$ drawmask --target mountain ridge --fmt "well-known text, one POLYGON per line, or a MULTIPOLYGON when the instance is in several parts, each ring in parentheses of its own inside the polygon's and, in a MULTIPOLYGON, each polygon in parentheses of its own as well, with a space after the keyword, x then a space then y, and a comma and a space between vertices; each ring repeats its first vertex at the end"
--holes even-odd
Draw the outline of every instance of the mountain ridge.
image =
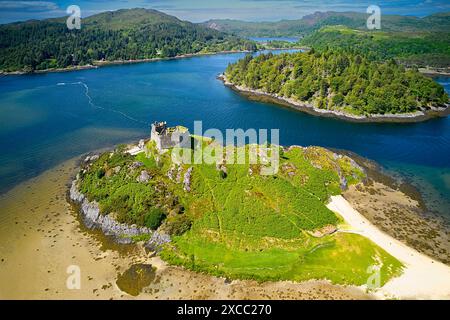
MULTIPOLYGON (((259 22, 255 22, 231 19, 213 19, 202 23, 209 27, 213 26, 217 30, 231 33, 242 36, 258 36, 262 37, 267 36, 273 37, 280 36, 302 36, 319 29, 323 26, 328 25, 343 25, 354 28, 366 28, 366 21, 369 15, 365 13, 353 12, 340 12, 330 11, 322 12, 318 11, 296 20, 265 21, 259 22)), ((441 12, 443 13, 434 14, 421 18, 417 17, 397 15, 382 15, 382 28, 388 31, 422 31, 426 28, 432 28, 427 31, 441 31, 445 32, 450 30, 450 12, 441 12)))
POLYGON ((43 20, 32 20, 0 26, 0 70, 7 72, 21 71, 28 72, 47 70, 89 65, 97 61, 138 60, 175 57, 179 55, 228 51, 244 51, 253 50, 257 47, 252 41, 243 39, 198 25, 155 10, 138 8, 104 12, 81 19, 81 30, 69 30, 66 25, 67 17, 55 18, 43 20))

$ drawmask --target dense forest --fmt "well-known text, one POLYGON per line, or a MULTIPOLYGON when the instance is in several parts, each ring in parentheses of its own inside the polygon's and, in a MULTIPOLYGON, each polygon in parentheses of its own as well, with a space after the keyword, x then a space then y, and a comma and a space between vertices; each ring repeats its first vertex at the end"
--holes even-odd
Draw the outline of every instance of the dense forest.
POLYGON ((81 30, 69 30, 66 25, 66 18, 22 22, 0 26, 0 70, 7 71, 27 71, 40 70, 90 64, 98 60, 122 60, 171 57, 182 54, 189 54, 203 52, 214 52, 232 50, 256 50, 256 45, 252 41, 246 40, 198 25, 178 19, 154 10, 138 9, 131 9, 103 13, 82 19, 81 30))
MULTIPOLYGON (((366 22, 369 15, 365 13, 349 12, 333 12, 317 12, 303 17, 297 20, 283 20, 275 22, 251 22, 236 20, 225 19, 211 20, 204 23, 207 26, 214 29, 238 35, 244 37, 293 37, 306 36, 319 29, 325 26, 343 25, 353 29, 363 30, 367 30, 367 26, 366 22)), ((440 13, 421 18, 410 16, 391 15, 383 14, 382 19, 382 30, 389 32, 448 32, 450 29, 450 13, 440 13)))
POLYGON ((423 67, 428 66, 445 68, 450 66, 450 32, 405 32, 399 33, 380 31, 364 31, 351 29, 343 26, 327 26, 301 40, 302 45, 309 46, 319 50, 326 50, 327 48, 361 54, 373 60, 386 60, 394 58, 399 62, 408 66, 416 66, 423 67))
POLYGON ((442 106, 448 103, 448 97, 441 85, 413 70, 407 70, 393 60, 382 62, 373 61, 361 55, 344 52, 338 52, 330 50, 318 51, 312 50, 307 53, 282 54, 278 55, 267 54, 256 57, 248 56, 234 64, 229 65, 225 73, 227 78, 231 83, 253 89, 259 89, 265 92, 310 103, 320 109, 339 110, 357 115, 370 114, 403 113, 412 112, 432 106, 442 106))
POLYGON ((306 46, 321 50, 330 48, 364 55, 371 59, 380 61, 394 58, 398 62, 407 66, 447 68, 450 66, 450 13, 440 13, 421 18, 409 16, 387 15, 383 14, 381 25, 382 29, 369 31, 367 27, 367 21, 368 15, 364 13, 348 12, 317 12, 297 20, 284 20, 276 22, 250 22, 235 20, 211 20, 205 23, 208 27, 240 36, 265 37, 301 37, 300 42, 291 46, 306 46))

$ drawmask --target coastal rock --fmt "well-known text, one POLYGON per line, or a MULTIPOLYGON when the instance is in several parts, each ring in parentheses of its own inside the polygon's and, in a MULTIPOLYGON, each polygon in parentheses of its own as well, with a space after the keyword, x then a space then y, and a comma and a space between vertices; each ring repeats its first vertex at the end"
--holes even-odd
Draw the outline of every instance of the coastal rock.
POLYGON ((143 235, 155 235, 156 239, 160 239, 158 243, 162 243, 168 240, 164 237, 158 238, 157 233, 146 227, 139 227, 135 225, 128 225, 119 223, 110 215, 101 215, 98 203, 94 201, 89 201, 78 189, 77 180, 72 182, 72 183, 69 193, 70 199, 80 205, 80 212, 87 227, 91 229, 98 228, 106 235, 114 237, 115 241, 122 244, 128 244, 133 242, 133 237, 143 235))
POLYGON ((70 199, 78 203, 81 203, 84 199, 85 197, 78 189, 76 180, 72 182, 69 192, 70 199))
POLYGON ((171 240, 170 236, 169 235, 156 232, 153 232, 153 233, 150 239, 146 242, 144 246, 150 250, 154 252, 159 252, 164 244, 170 242, 171 240))
POLYGON ((351 166, 355 168, 364 173, 366 173, 366 170, 357 163, 354 159, 350 158, 349 157, 351 166))
POLYGON ((289 146, 287 149, 287 151, 291 151, 295 149, 301 149, 306 150, 307 148, 297 145, 291 145, 293 146, 289 146))
POLYGON ((328 116, 334 117, 353 122, 419 122, 438 116, 446 116, 450 112, 448 103, 441 106, 434 106, 433 109, 429 106, 427 108, 431 110, 431 114, 426 110, 416 110, 415 112, 401 113, 368 114, 360 115, 353 114, 342 110, 322 109, 309 102, 301 101, 293 98, 289 98, 276 94, 266 92, 260 89, 252 89, 247 87, 234 84, 229 81, 225 75, 218 78, 223 81, 225 85, 238 92, 250 94, 256 97, 265 97, 273 99, 277 103, 289 106, 295 109, 303 111, 310 114, 328 116))
POLYGON ((93 162, 99 159, 99 155, 94 155, 90 156, 87 156, 84 161, 85 163, 92 162, 93 162))

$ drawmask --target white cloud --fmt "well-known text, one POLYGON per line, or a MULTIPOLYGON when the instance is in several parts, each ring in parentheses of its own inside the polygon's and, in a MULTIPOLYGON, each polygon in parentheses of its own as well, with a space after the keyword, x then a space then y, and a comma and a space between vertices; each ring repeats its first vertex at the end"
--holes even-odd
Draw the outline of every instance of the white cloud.
POLYGON ((0 10, 19 10, 34 11, 38 11, 57 10, 58 8, 57 4, 53 2, 47 1, 0 1, 0 10))

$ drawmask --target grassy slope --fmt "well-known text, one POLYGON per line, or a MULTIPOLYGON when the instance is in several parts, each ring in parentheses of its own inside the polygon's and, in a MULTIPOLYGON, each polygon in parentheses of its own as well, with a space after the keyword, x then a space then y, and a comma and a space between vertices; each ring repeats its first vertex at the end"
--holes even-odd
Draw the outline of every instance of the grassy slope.
MULTIPOLYGON (((227 165, 227 176, 222 175, 215 165, 193 165, 190 193, 183 190, 183 177, 190 166, 182 165, 179 172, 180 180, 176 182, 178 167, 174 167, 169 154, 155 156, 154 150, 148 158, 143 152, 135 157, 123 155, 119 152, 112 157, 108 154, 102 157, 83 175, 81 189, 93 200, 98 200, 105 213, 121 211, 124 206, 131 217, 118 216, 125 221, 138 223, 147 219, 137 217, 152 212, 153 206, 157 206, 168 215, 160 230, 174 230, 174 225, 180 230, 180 221, 189 222, 188 227, 184 223, 183 232, 172 233, 172 243, 166 246, 160 256, 166 261, 198 271, 235 278, 246 278, 263 280, 287 280, 328 279, 336 283, 364 285, 368 277, 366 271, 369 265, 382 264, 382 284, 400 271, 401 266, 399 262, 365 238, 354 234, 338 233, 318 238, 311 233, 326 226, 340 224, 341 220, 325 206, 328 196, 341 193, 339 171, 351 184, 361 180, 363 173, 348 157, 338 157, 331 152, 321 148, 312 147, 307 149, 295 148, 281 153, 280 171, 277 175, 264 177, 258 174, 258 165, 252 165, 252 174, 249 165, 227 165), (136 183, 136 178, 144 168, 154 177, 147 183, 136 183), (138 159, 145 166, 133 171, 129 165, 138 159), (175 173, 171 180, 167 175, 171 168, 175 173), (181 212, 172 210, 180 206, 184 208, 181 212), (115 195, 121 191, 121 198, 115 195), (118 165, 120 170, 114 173, 118 165)), ((212 141, 205 139, 202 145, 207 146, 212 141)))
POLYGON ((400 264, 386 253, 359 235, 347 234, 328 235, 322 238, 314 238, 308 231, 315 230, 324 226, 338 224, 340 219, 324 205, 330 194, 340 194, 339 180, 336 170, 340 168, 349 181, 357 181, 360 177, 361 173, 351 165, 348 158, 335 160, 330 152, 320 148, 312 148, 306 151, 297 148, 283 154, 280 173, 274 177, 248 176, 248 166, 229 166, 227 179, 221 179, 215 168, 202 166, 194 171, 195 191, 191 205, 195 210, 186 212, 200 218, 195 219, 191 230, 181 236, 173 238, 173 244, 167 247, 161 256, 172 263, 181 265, 199 271, 236 278, 247 278, 261 280, 293 280, 297 281, 326 278, 336 283, 364 284, 367 280, 367 267, 382 260, 382 281, 384 282, 399 270, 400 264))

